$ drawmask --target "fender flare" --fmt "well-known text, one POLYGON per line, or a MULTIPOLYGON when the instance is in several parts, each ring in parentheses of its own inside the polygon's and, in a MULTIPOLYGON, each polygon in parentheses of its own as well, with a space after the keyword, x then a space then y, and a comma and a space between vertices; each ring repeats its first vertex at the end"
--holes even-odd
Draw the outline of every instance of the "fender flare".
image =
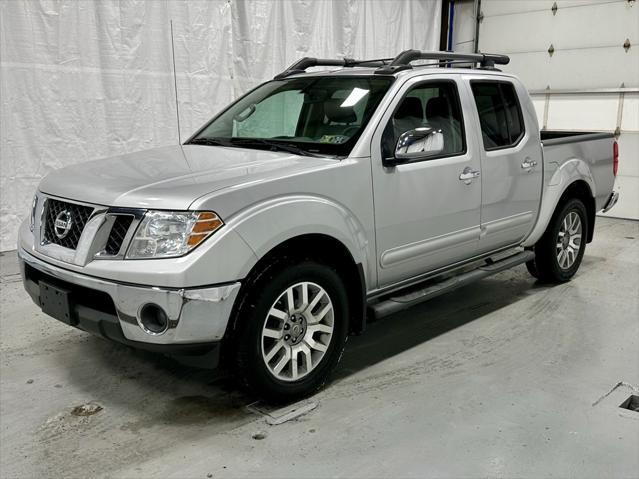
MULTIPOLYGON (((586 183, 590 191, 590 195, 594 198, 596 194, 595 183, 590 169, 585 161, 577 158, 572 158, 564 163, 555 170, 547 184, 543 190, 540 208, 536 224, 530 234, 521 245, 525 247, 530 247, 534 246, 544 233, 562 197, 568 188, 577 181, 582 181, 586 183)), ((557 163, 551 163, 551 165, 557 165, 557 163)))
POLYGON ((257 262, 276 247, 288 240, 308 234, 322 234, 333 238, 343 244, 348 250, 356 264, 361 264, 366 284, 370 284, 376 277, 374 262, 370 260, 374 246, 368 239, 365 228, 353 213, 346 207, 330 199, 321 196, 296 194, 276 197, 253 204, 237 213, 226 222, 254 252, 254 261, 243 266, 241 274, 246 276, 257 262))

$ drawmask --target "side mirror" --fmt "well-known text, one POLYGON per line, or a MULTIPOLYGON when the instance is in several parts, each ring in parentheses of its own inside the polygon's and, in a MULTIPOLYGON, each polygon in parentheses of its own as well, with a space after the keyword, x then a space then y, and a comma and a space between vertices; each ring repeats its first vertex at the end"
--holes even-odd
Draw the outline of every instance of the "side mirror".
POLYGON ((395 166, 395 165, 423 159, 440 154, 444 149, 444 137, 441 131, 428 127, 421 127, 415 129, 409 130, 401 134, 396 144, 395 149, 394 158, 388 158, 384 160, 384 166, 395 166))

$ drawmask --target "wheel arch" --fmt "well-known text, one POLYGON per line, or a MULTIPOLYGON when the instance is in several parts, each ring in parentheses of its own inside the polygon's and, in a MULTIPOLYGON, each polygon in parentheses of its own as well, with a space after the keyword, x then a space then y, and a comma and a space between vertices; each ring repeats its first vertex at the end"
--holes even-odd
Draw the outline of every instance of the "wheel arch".
POLYGON ((338 271, 345 284, 349 301, 350 316, 349 321, 349 332, 360 333, 365 329, 366 321, 366 283, 364 269, 361 263, 356 262, 347 246, 336 238, 326 234, 318 233, 310 233, 291 237, 281 242, 260 257, 243 281, 228 325, 226 336, 233 337, 241 319, 238 312, 242 305, 242 301, 248 291, 253 287, 263 271, 272 266, 282 264, 293 264, 304 259, 313 259, 322 263, 331 265, 338 271))
POLYGON ((584 204, 587 211, 588 228, 586 241, 589 243, 593 240, 596 211, 595 193, 593 181, 588 169, 584 171, 587 166, 583 161, 574 160, 566 163, 554 173, 548 185, 544 189, 542 196, 542 202, 536 225, 530 235, 521 243, 525 247, 532 247, 543 235, 556 211, 570 198, 579 198, 584 204), (565 167, 569 163, 573 164, 574 168, 565 167))
POLYGON ((596 211, 595 200, 593 193, 588 184, 583 180, 577 180, 569 185, 562 194, 555 209, 555 212, 566 203, 569 199, 578 199, 583 202, 587 213, 587 243, 591 243, 594 235, 594 228, 596 211))

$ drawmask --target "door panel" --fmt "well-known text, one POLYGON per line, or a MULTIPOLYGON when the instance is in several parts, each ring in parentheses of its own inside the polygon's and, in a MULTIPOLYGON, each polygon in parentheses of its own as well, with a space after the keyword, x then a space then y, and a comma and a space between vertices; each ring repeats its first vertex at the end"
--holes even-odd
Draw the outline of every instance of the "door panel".
POLYGON ((482 133, 481 158, 482 182, 481 231, 479 246, 479 252, 485 252, 515 244, 523 239, 531 230, 535 223, 540 203, 543 168, 538 128, 535 114, 526 92, 517 90, 520 86, 504 80, 471 80, 470 86, 473 93, 476 107, 474 112, 478 127, 482 133), (520 105, 518 97, 526 100, 526 105, 520 105))
MULTIPOLYGON (((427 91, 434 85, 441 84, 441 80, 425 82, 422 78, 411 79, 404 86, 383 117, 373 138, 371 147, 375 212, 379 287, 383 287, 471 257, 476 253, 480 232, 481 176, 470 179, 459 179, 465 169, 480 172, 480 160, 471 137, 467 133, 463 118, 450 122, 455 115, 441 99, 456 91, 457 85, 452 74, 447 87, 438 87, 438 92, 427 91), (382 159, 390 142, 384 137, 384 130, 398 130, 419 126, 421 110, 423 125, 442 130, 445 141, 443 156, 390 167, 383 166, 382 159), (409 109, 401 103, 409 96, 411 104, 409 109), (422 108, 416 108, 414 98, 420 98, 422 108), (402 121, 394 121, 397 112, 402 121)), ((466 93, 453 100, 461 103, 464 114, 472 105, 466 93)))

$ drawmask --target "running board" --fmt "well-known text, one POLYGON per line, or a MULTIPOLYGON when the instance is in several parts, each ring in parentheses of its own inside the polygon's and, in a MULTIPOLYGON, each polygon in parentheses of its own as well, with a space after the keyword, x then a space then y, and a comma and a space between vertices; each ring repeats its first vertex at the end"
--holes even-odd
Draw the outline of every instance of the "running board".
POLYGON ((532 251, 524 251, 493 262, 489 260, 483 265, 478 268, 424 287, 420 289, 414 289, 402 295, 396 295, 371 306, 372 313, 376 319, 407 309, 415 305, 497 273, 527 262, 534 259, 535 255, 532 251))

